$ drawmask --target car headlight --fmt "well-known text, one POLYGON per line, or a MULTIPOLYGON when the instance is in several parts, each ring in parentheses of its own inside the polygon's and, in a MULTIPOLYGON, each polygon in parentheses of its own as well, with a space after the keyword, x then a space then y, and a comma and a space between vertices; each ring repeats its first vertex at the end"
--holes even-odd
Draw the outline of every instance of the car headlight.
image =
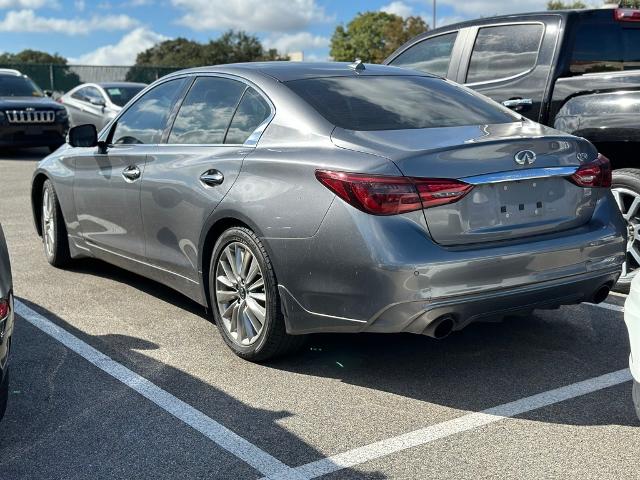
POLYGON ((56 120, 60 121, 64 121, 68 119, 68 115, 66 109, 64 109, 56 111, 56 120))

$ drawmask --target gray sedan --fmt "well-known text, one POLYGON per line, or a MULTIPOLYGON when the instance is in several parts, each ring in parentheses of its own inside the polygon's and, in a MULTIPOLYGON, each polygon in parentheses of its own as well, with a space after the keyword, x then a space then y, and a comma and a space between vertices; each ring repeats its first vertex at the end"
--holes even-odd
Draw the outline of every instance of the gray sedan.
POLYGON ((75 87, 57 100, 66 107, 70 118, 70 125, 93 124, 99 131, 106 125, 119 113, 126 104, 145 88, 147 84, 127 82, 108 82, 106 83, 88 83, 75 87))
POLYGON ((168 285, 210 309, 226 344, 242 358, 258 361, 288 352, 300 344, 304 334, 315 332, 408 332, 442 338, 474 321, 571 304, 602 301, 619 276, 625 257, 625 225, 610 192, 611 174, 609 163, 589 142, 536 124, 465 88, 438 77, 387 66, 334 63, 303 64, 273 62, 201 68, 177 72, 154 83, 122 111, 109 128, 98 134, 92 125, 79 126, 70 131, 70 143, 42 161, 34 173, 32 191, 33 214, 49 263, 63 268, 72 258, 96 257, 168 285))

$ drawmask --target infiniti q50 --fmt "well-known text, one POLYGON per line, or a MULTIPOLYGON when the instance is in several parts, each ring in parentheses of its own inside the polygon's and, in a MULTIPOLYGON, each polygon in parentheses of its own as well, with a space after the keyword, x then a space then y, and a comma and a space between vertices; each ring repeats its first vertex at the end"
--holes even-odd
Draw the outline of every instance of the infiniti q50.
POLYGON ((58 268, 77 257, 96 257, 168 285, 210 309, 225 343, 241 357, 258 362, 293 349, 305 334, 315 332, 409 332, 441 338, 477 320, 589 301, 601 302, 619 276, 625 257, 626 228, 609 190, 611 179, 610 163, 585 140, 541 126, 465 88, 438 77, 387 66, 335 63, 314 64, 271 62, 191 69, 166 76, 141 92, 98 134, 92 125, 77 126, 69 133, 69 144, 41 161, 34 174, 32 189, 33 214, 47 260, 58 268))

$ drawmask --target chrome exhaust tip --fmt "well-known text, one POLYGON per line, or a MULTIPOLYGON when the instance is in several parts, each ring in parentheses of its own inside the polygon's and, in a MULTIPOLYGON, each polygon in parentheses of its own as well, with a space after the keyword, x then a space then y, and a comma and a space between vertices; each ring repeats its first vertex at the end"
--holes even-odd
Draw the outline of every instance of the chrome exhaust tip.
POLYGON ((444 315, 439 317, 430 323, 426 328, 423 333, 423 334, 436 339, 443 339, 449 336, 452 332, 455 326, 455 321, 452 315, 444 315))

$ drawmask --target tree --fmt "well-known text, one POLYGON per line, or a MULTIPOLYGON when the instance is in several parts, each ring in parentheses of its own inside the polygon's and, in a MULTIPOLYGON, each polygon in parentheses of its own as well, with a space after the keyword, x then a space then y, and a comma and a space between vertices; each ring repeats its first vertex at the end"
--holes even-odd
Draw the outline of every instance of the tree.
POLYGON ((330 53, 335 61, 352 61, 359 58, 366 62, 381 63, 389 55, 408 40, 418 34, 426 31, 429 27, 421 17, 411 17, 405 18, 384 12, 365 12, 359 14, 345 26, 339 25, 332 36, 330 53))
POLYGON ((584 9, 588 6, 581 1, 575 1, 567 3, 559 0, 551 0, 547 2, 547 10, 556 10, 579 9, 584 9))
POLYGON ((30 49, 27 49, 15 54, 9 53, 0 54, 0 66, 7 68, 16 68, 31 78, 41 87, 59 91, 66 91, 74 87, 80 83, 80 79, 78 75, 70 70, 66 58, 59 55, 30 49))

